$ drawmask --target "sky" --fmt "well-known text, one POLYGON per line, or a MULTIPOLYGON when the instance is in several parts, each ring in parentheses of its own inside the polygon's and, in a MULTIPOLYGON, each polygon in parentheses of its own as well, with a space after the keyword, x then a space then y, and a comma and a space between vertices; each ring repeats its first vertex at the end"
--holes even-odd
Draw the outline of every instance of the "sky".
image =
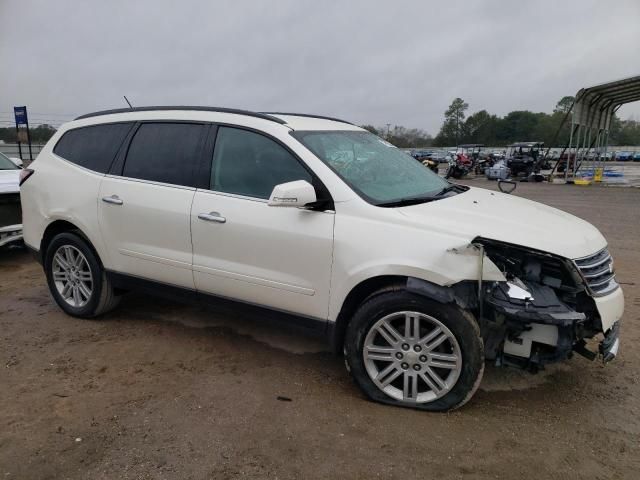
MULTIPOLYGON (((640 0, 586 0, 348 1, 321 0, 220 1, 132 1, 0 0, 0 126, 8 126, 14 105, 27 105, 33 124, 45 121, 58 125, 81 114, 103 109, 126 107, 123 94, 135 105, 210 105, 262 111, 290 111, 334 116, 360 124, 401 125, 437 134, 447 107, 456 96, 470 104, 468 114, 483 109, 502 116, 513 110, 550 111, 562 96, 574 94, 583 87, 640 74, 640 0)), ((640 101, 621 108, 620 117, 640 119, 640 101)))

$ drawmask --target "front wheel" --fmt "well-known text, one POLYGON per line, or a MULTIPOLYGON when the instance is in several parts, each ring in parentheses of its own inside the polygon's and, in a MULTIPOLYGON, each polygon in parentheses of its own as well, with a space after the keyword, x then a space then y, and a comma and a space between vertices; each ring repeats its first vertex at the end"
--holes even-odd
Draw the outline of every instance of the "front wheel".
POLYGON ((460 179, 464 177, 466 173, 466 171, 460 168, 455 168, 452 173, 453 178, 456 179, 460 179))
POLYGON ((483 344, 477 323, 470 314, 451 305, 445 305, 407 291, 393 291, 373 296, 361 306, 348 326, 345 342, 346 361, 355 381, 367 396, 373 400, 394 405, 436 411, 445 411, 460 407, 470 399, 480 384, 484 368, 483 344))
POLYGON ((447 169, 445 174, 445 178, 448 179, 452 176, 454 168, 454 167, 450 165, 447 169))

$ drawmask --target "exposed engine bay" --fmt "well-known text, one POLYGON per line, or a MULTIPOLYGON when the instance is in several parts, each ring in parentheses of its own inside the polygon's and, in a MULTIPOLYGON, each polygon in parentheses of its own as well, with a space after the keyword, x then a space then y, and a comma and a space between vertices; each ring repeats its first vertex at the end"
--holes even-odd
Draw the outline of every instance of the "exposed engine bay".
POLYGON ((503 272, 506 282, 478 282, 478 316, 485 345, 485 357, 499 364, 510 365, 535 371, 546 364, 567 359, 575 352, 593 360, 600 353, 605 361, 611 360, 617 352, 618 323, 610 329, 598 352, 590 351, 585 344, 587 340, 603 332, 600 316, 592 295, 591 286, 613 283, 616 288, 611 260, 601 255, 584 268, 569 260, 547 253, 478 237, 473 243, 503 272), (588 279, 593 277, 601 283, 591 283, 588 279))

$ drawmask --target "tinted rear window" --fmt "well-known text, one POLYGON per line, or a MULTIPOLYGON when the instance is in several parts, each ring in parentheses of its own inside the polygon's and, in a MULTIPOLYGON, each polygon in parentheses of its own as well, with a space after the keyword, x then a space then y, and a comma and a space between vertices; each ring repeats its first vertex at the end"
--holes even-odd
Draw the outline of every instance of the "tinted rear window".
POLYGON ((107 172, 130 128, 133 123, 119 123, 115 124, 104 124, 71 130, 65 133, 55 146, 53 152, 57 155, 82 167, 101 173, 107 172))
POLYGON ((179 123, 148 123, 141 125, 135 134, 129 147, 123 171, 123 176, 172 184, 188 186, 193 186, 193 172, 197 166, 205 127, 199 124, 179 123))

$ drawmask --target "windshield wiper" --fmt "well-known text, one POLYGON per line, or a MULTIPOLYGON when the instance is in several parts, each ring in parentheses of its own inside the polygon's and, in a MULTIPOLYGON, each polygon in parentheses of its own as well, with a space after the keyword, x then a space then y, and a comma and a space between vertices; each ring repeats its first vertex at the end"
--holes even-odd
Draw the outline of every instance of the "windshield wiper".
POLYGON ((459 186, 455 184, 450 184, 434 195, 434 197, 439 197, 445 194, 455 190, 459 188, 459 186))
POLYGON ((434 200, 436 198, 433 196, 419 196, 417 197, 410 197, 402 198, 398 200, 388 202, 384 202, 376 204, 376 206, 383 207, 398 207, 405 206, 414 205, 422 203, 426 203, 434 200))
POLYGON ((430 202, 439 199, 447 193, 454 191, 458 191, 459 193, 467 191, 468 187, 456 184, 449 184, 438 192, 432 195, 425 196, 407 197, 388 202, 378 203, 377 206, 384 207, 397 207, 413 205, 430 202))

